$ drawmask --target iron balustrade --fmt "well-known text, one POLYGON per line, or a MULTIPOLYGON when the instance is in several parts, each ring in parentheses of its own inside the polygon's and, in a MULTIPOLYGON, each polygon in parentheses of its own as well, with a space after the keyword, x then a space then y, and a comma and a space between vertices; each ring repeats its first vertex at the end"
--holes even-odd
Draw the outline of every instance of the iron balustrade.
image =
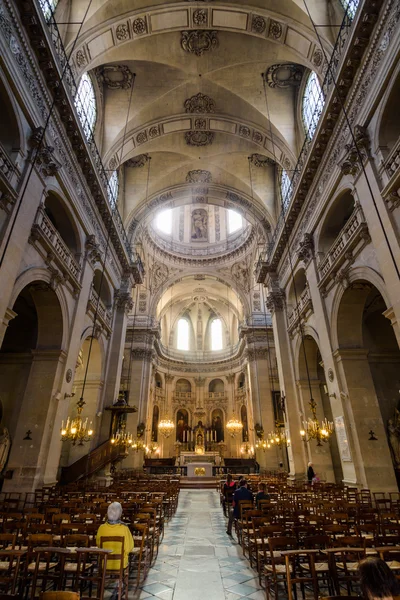
MULTIPOLYGON (((85 133, 85 124, 89 123, 88 118, 83 107, 78 111, 75 103, 78 87, 64 47, 64 45, 55 20, 53 3, 49 0, 36 0, 40 10, 38 12, 42 14, 50 35, 63 77, 63 84, 72 101, 73 106, 79 123, 83 132, 82 136, 86 143, 107 199, 112 198, 112 190, 106 170, 94 139, 93 132, 88 138, 85 133)), ((140 257, 132 251, 131 243, 126 232, 118 209, 110 206, 111 216, 126 250, 132 264, 134 264, 140 273, 144 274, 144 268, 140 257)))
POLYGON ((305 129, 305 139, 296 164, 290 179, 290 184, 287 188, 286 193, 282 195, 282 208, 278 218, 277 223, 271 238, 267 245, 265 253, 261 253, 256 267, 257 271, 262 269, 262 263, 267 262, 272 255, 278 238, 280 235, 285 224, 285 216, 292 200, 296 194, 296 190, 313 143, 321 116, 325 107, 325 101, 335 84, 335 76, 338 69, 354 18, 359 1, 357 0, 350 0, 347 5, 331 57, 324 70, 325 74, 320 93, 319 98, 323 102, 316 102, 316 106, 309 127, 305 129), (317 126, 314 125, 317 119, 317 126), (323 107, 321 110, 321 103, 323 107))

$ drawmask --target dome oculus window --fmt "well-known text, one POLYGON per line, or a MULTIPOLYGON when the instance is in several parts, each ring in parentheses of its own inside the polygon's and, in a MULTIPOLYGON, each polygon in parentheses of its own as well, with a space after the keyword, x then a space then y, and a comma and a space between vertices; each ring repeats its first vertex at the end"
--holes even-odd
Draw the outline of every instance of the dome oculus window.
POLYGON ((81 78, 75 98, 74 103, 82 126, 87 139, 89 139, 93 134, 97 115, 95 94, 92 82, 88 74, 84 73, 81 78))
POLYGON ((243 227, 243 220, 241 215, 235 211, 229 209, 228 212, 228 233, 230 234, 234 233, 239 230, 243 227))
POLYGON ((58 2, 58 0, 39 0, 39 3, 46 21, 49 21, 57 6, 58 2))
POLYGON ((214 319, 211 324, 211 350, 214 351, 223 350, 222 333, 222 323, 220 319, 214 319))
POLYGON ((178 320, 177 335, 177 349, 186 351, 189 350, 189 324, 187 320, 183 318, 178 320))
POLYGON ((108 193, 109 202, 112 208, 114 208, 117 202, 118 196, 119 187, 119 183, 118 174, 116 170, 114 170, 109 178, 108 193))
POLYGON ((281 175, 280 184, 280 188, 282 201, 283 209, 286 210, 290 202, 292 194, 292 184, 289 176, 286 170, 282 170, 281 175))
POLYGON ((313 137, 324 106, 324 98, 318 78, 315 72, 311 72, 308 78, 303 96, 302 107, 302 114, 303 122, 306 134, 309 139, 313 137))
POLYGON ((156 217, 156 227, 163 233, 170 235, 172 234, 172 209, 168 209, 159 213, 156 217))

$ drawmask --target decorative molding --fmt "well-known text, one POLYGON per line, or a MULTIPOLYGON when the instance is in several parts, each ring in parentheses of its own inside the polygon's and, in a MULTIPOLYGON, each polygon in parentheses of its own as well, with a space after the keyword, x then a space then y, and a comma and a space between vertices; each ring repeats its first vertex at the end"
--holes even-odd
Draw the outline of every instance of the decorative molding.
POLYGON ((353 134, 354 136, 352 143, 344 145, 347 153, 344 160, 339 163, 341 170, 344 175, 351 175, 355 177, 360 171, 363 165, 368 158, 369 154, 370 144, 369 137, 366 128, 360 125, 355 125, 353 134))
POLYGON ((99 245, 96 241, 96 236, 92 234, 87 236, 85 243, 85 259, 90 262, 93 268, 97 262, 101 262, 102 255, 100 250, 99 245))
POLYGON ((274 88, 279 88, 298 87, 300 84, 304 73, 304 69, 301 65, 290 63, 284 64, 276 64, 269 67, 265 73, 265 79, 269 87, 274 88))
POLYGON ((115 32, 116 38, 117 40, 122 42, 127 40, 130 39, 130 33, 129 28, 127 23, 120 23, 116 28, 115 32))
POLYGON ((250 156, 250 163, 256 167, 259 168, 265 168, 271 166, 275 166, 276 162, 272 159, 263 155, 255 153, 250 156))
POLYGON ((209 131, 190 131, 185 133, 185 140, 187 145, 197 147, 203 147, 212 144, 216 133, 209 131))
POLYGON ((126 65, 105 65, 96 69, 96 75, 99 81, 106 85, 110 89, 122 89, 126 90, 131 88, 134 80, 134 75, 126 65))
POLYGON ((199 93, 185 100, 184 106, 186 113, 215 113, 216 107, 215 101, 207 95, 203 94, 199 92, 199 93))
POLYGON ((266 303, 268 310, 272 313, 276 311, 280 311, 283 310, 285 303, 285 295, 284 291, 278 288, 271 291, 268 295, 266 299, 266 303))
POLYGON ((126 167, 135 168, 140 168, 144 167, 147 163, 151 157, 147 154, 141 154, 139 155, 134 157, 128 160, 124 163, 126 167))
POLYGON ((117 310, 123 310, 127 313, 131 312, 133 308, 134 303, 133 302, 131 293, 124 288, 116 291, 114 299, 114 305, 117 310))
POLYGON ((278 40, 282 37, 283 31, 283 27, 282 23, 279 22, 271 19, 269 27, 268 36, 273 39, 278 40))
POLYGON ((269 355, 269 353, 268 348, 260 348, 254 347, 256 348, 248 348, 247 350, 247 354, 249 361, 254 361, 258 359, 268 359, 269 355))
POLYGON ((266 29, 266 22, 265 18, 259 15, 253 15, 252 17, 251 26, 251 30, 253 33, 262 34, 266 29))
POLYGON ((204 170, 199 170, 193 170, 189 171, 186 177, 186 182, 191 183, 211 183, 212 181, 212 176, 210 171, 204 170))
POLYGON ((299 260, 304 261, 306 268, 314 256, 314 243, 312 234, 308 233, 305 233, 302 240, 299 245, 297 249, 297 253, 299 260))
POLYGON ((202 26, 207 26, 208 24, 208 11, 205 9, 198 9, 193 12, 193 21, 194 25, 201 27, 202 26))
POLYGON ((132 23, 132 27, 133 33, 139 36, 144 34, 148 32, 146 18, 139 17, 135 19, 134 19, 132 23))
POLYGON ((194 54, 197 56, 202 56, 206 52, 211 51, 219 46, 218 33, 217 31, 209 30, 194 30, 190 31, 181 31, 181 46, 184 51, 194 54))

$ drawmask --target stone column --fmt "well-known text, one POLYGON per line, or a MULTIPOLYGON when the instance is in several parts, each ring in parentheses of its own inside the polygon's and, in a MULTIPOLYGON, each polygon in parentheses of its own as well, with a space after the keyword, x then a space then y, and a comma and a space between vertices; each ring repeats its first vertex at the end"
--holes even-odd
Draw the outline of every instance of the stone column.
POLYGON ((59 350, 34 350, 32 364, 23 397, 7 468, 13 471, 13 476, 11 480, 5 480, 3 490, 8 492, 17 491, 31 491, 44 484, 45 467, 49 451, 55 416, 58 406, 58 401, 56 397, 56 386, 59 380, 65 361, 66 356, 64 352, 59 350), (28 430, 32 432, 32 440, 23 440, 28 430))
POLYGON ((289 474, 291 478, 304 479, 306 470, 307 458, 303 442, 300 435, 301 425, 299 414, 300 413, 296 387, 294 383, 294 375, 290 345, 288 339, 286 319, 283 309, 284 305, 284 293, 279 289, 273 289, 269 294, 267 298, 267 307, 271 311, 279 378, 280 387, 285 396, 285 421, 286 429, 289 433, 290 445, 288 446, 289 474))
POLYGON ((333 353, 344 385, 345 404, 348 416, 348 425, 352 432, 355 456, 353 458, 355 465, 358 484, 373 491, 398 491, 391 455, 381 414, 368 361, 368 351, 364 349, 342 348, 333 353), (376 441, 369 441, 369 434, 371 430, 375 433, 376 441))

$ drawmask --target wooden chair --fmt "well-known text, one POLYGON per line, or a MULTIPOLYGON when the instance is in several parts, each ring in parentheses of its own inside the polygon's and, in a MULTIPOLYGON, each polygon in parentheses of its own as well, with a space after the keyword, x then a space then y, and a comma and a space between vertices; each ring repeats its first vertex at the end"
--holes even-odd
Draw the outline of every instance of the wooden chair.
POLYGON ((330 570, 333 580, 336 593, 340 596, 342 584, 346 586, 347 592, 350 596, 352 589, 352 583, 359 583, 358 567, 359 563, 365 556, 365 544, 359 547, 346 545, 348 546, 326 549, 330 570))
MULTIPOLYGON (((42 592, 45 591, 49 584, 52 584, 55 590, 61 589, 64 573, 64 567, 67 557, 70 553, 70 550, 56 547, 38 547, 34 549, 35 555, 35 560, 32 577, 31 600, 34 600, 39 584, 42 592)), ((29 565, 27 570, 31 569, 31 565, 29 565)))
POLYGON ((141 524, 137 524, 131 528, 132 535, 134 542, 134 549, 129 555, 129 576, 134 575, 135 567, 137 571, 136 580, 136 587, 139 586, 141 574, 143 576, 143 580, 146 578, 151 562, 150 552, 147 551, 146 542, 146 538, 148 534, 148 530, 147 525, 141 524))
POLYGON ((276 600, 278 599, 279 591, 279 584, 282 583, 286 586, 286 569, 285 560, 282 556, 282 551, 293 550, 298 550, 298 545, 296 537, 282 536, 280 537, 270 537, 268 541, 269 551, 270 555, 269 560, 264 567, 267 600, 269 600, 271 593, 271 588, 274 588, 274 595, 276 600))
POLYGON ((314 600, 319 600, 319 581, 317 577, 315 566, 315 555, 319 550, 291 550, 289 551, 283 551, 282 554, 285 560, 286 581, 288 596, 288 600, 293 600, 293 596, 297 600, 297 595, 296 586, 300 584, 304 599, 304 593, 305 585, 310 585, 313 594, 314 600))
POLYGON ((107 557, 111 550, 96 548, 77 548, 76 551, 78 557, 77 564, 77 572, 75 580, 75 592, 80 592, 80 600, 103 600, 104 596, 106 571, 107 565, 107 557), (94 588, 97 595, 93 596, 93 588, 94 588), (88 593, 90 595, 84 595, 84 592, 88 593))
POLYGON ((119 600, 123 597, 127 600, 128 596, 129 578, 129 561, 126 567, 124 565, 125 558, 124 549, 125 539, 121 536, 100 536, 100 549, 108 549, 106 544, 112 544, 116 542, 120 544, 120 552, 117 554, 114 550, 108 558, 109 561, 113 560, 113 568, 108 567, 106 570, 106 581, 114 581, 118 582, 118 600, 119 600), (114 567, 118 560, 117 568, 114 567))
POLYGON ((20 563, 22 556, 26 553, 23 551, 11 549, 7 550, 0 550, 0 589, 5 593, 15 594, 16 591, 18 578, 20 574, 20 563))
POLYGON ((50 591, 46 592, 41 592, 39 596, 40 600, 80 600, 80 597, 78 593, 70 591, 50 591))

